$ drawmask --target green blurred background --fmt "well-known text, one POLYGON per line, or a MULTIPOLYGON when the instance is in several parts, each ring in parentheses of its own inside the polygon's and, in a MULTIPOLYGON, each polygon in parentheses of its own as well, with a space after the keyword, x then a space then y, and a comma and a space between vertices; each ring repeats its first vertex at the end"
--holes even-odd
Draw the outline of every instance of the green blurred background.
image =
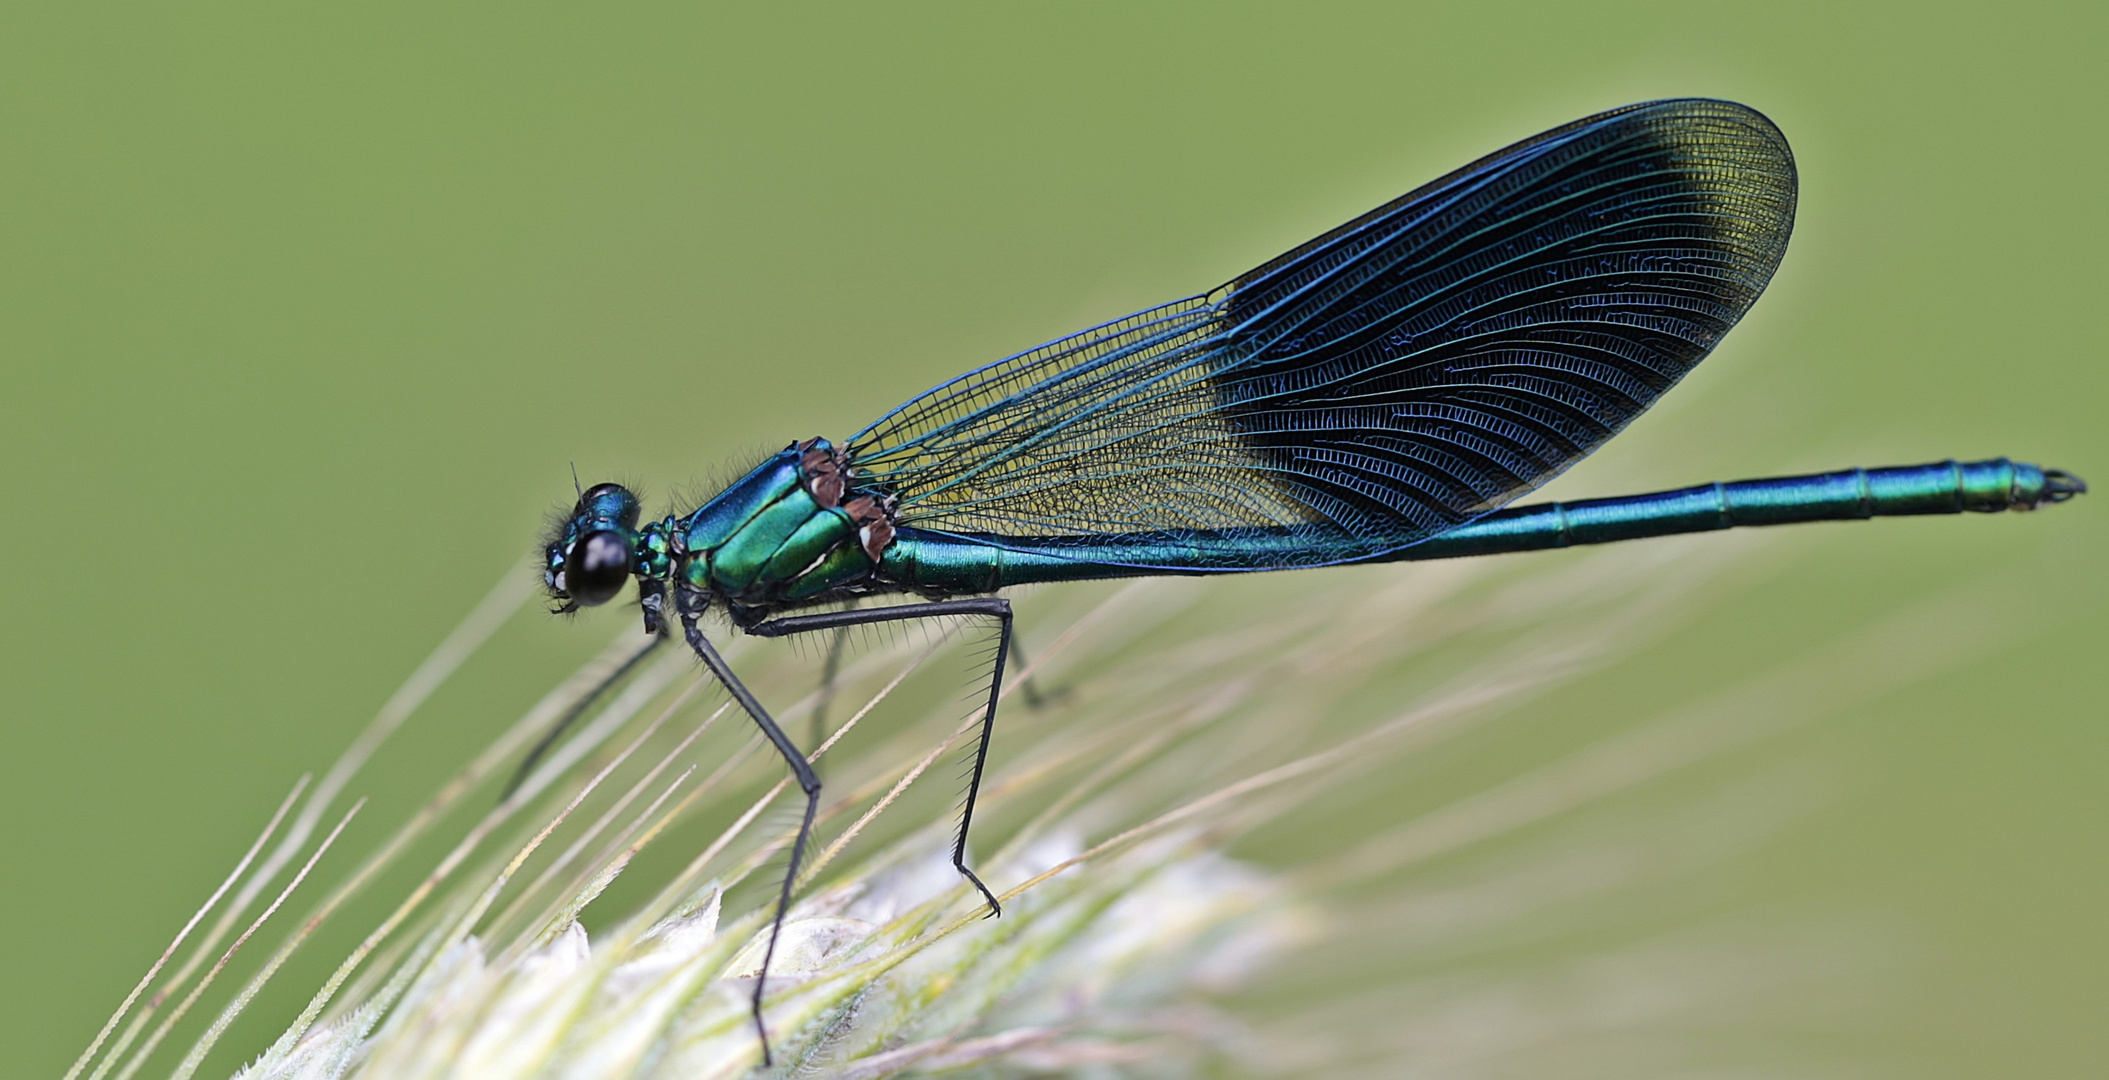
MULTIPOLYGON (((2109 20, 2098 5, 1499 4, 774 7, 765 15, 701 8, 56 5, 12 10, 0 47, 0 482, 13 512, 10 616, 0 624, 0 1036, 9 1075, 56 1075, 222 873, 297 774, 325 767, 405 675, 524 551, 571 478, 637 477, 656 501, 754 451, 818 433, 841 437, 925 385, 1069 330, 1215 284, 1328 226, 1498 146, 1598 109, 1663 95, 1727 96, 1769 113, 1796 147, 1803 185, 1797 236, 1766 300, 1683 390, 1554 490, 1569 498, 1789 471, 2006 454, 2109 480, 2101 351, 2109 20)), ((1718 1074, 2094 1076, 2109 1057, 2104 800, 2104 493, 2048 514, 1804 529, 1774 545, 1765 583, 1699 614, 1675 642, 1599 678, 1584 696, 1597 711, 1699 694, 1975 578, 1997 583, 2016 627, 1979 658, 1746 751, 1815 768, 1838 788, 1820 812, 1717 875, 1712 913, 1826 912, 1908 945, 1914 968, 1857 996, 1851 1021, 1824 1026, 1737 1017, 1718 1074)), ((525 617, 437 703, 484 721, 416 728, 393 770, 353 785, 396 813, 614 630, 525 617)))

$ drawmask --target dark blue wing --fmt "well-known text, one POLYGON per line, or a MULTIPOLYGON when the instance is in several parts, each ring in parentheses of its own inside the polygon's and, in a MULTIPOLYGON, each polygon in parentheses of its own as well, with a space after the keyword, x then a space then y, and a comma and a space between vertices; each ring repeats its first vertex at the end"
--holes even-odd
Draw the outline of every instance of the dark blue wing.
POLYGON ((1573 123, 1497 152, 1336 229, 1212 291, 1072 336, 968 374, 905 404, 851 440, 855 483, 895 495, 901 524, 1035 550, 1123 537, 1221 543, 1221 569, 1314 565, 1371 557, 1418 542, 1488 512, 1549 479, 1608 439, 1697 364, 1755 301, 1781 259, 1791 229, 1797 184, 1790 149, 1772 123, 1748 107, 1706 99, 1635 104, 1573 123), (1257 528, 1297 540, 1250 551, 1235 538, 1257 528))

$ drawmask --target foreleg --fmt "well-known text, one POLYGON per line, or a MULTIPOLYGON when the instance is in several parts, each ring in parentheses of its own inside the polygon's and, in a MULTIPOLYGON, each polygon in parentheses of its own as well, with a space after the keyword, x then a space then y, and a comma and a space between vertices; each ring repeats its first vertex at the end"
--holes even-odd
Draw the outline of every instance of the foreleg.
POLYGON ((766 1028, 761 1017, 766 978, 781 931, 804 852, 815 821, 821 785, 809 762, 731 669, 696 624, 706 598, 699 594, 682 593, 676 598, 686 642, 756 724, 792 770, 806 798, 804 816, 792 846, 773 921, 752 998, 752 1012, 762 1045, 765 1068, 772 1063, 766 1028))

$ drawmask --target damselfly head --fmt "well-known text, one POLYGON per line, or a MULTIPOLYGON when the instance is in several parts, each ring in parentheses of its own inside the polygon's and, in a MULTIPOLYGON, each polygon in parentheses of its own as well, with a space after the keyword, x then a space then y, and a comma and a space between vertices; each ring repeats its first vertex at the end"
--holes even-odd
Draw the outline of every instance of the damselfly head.
POLYGON ((570 515, 553 532, 546 544, 544 582, 561 613, 603 604, 618 594, 634 567, 640 504, 635 495, 622 485, 604 482, 582 492, 570 515))

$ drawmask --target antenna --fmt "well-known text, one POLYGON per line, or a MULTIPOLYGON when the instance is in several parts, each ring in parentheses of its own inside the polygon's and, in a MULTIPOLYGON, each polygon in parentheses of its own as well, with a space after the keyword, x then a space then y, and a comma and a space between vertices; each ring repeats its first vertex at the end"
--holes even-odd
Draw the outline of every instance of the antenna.
POLYGON ((575 462, 571 462, 571 470, 574 481, 574 486, 578 497, 582 502, 583 496, 583 491, 579 480, 575 462))

